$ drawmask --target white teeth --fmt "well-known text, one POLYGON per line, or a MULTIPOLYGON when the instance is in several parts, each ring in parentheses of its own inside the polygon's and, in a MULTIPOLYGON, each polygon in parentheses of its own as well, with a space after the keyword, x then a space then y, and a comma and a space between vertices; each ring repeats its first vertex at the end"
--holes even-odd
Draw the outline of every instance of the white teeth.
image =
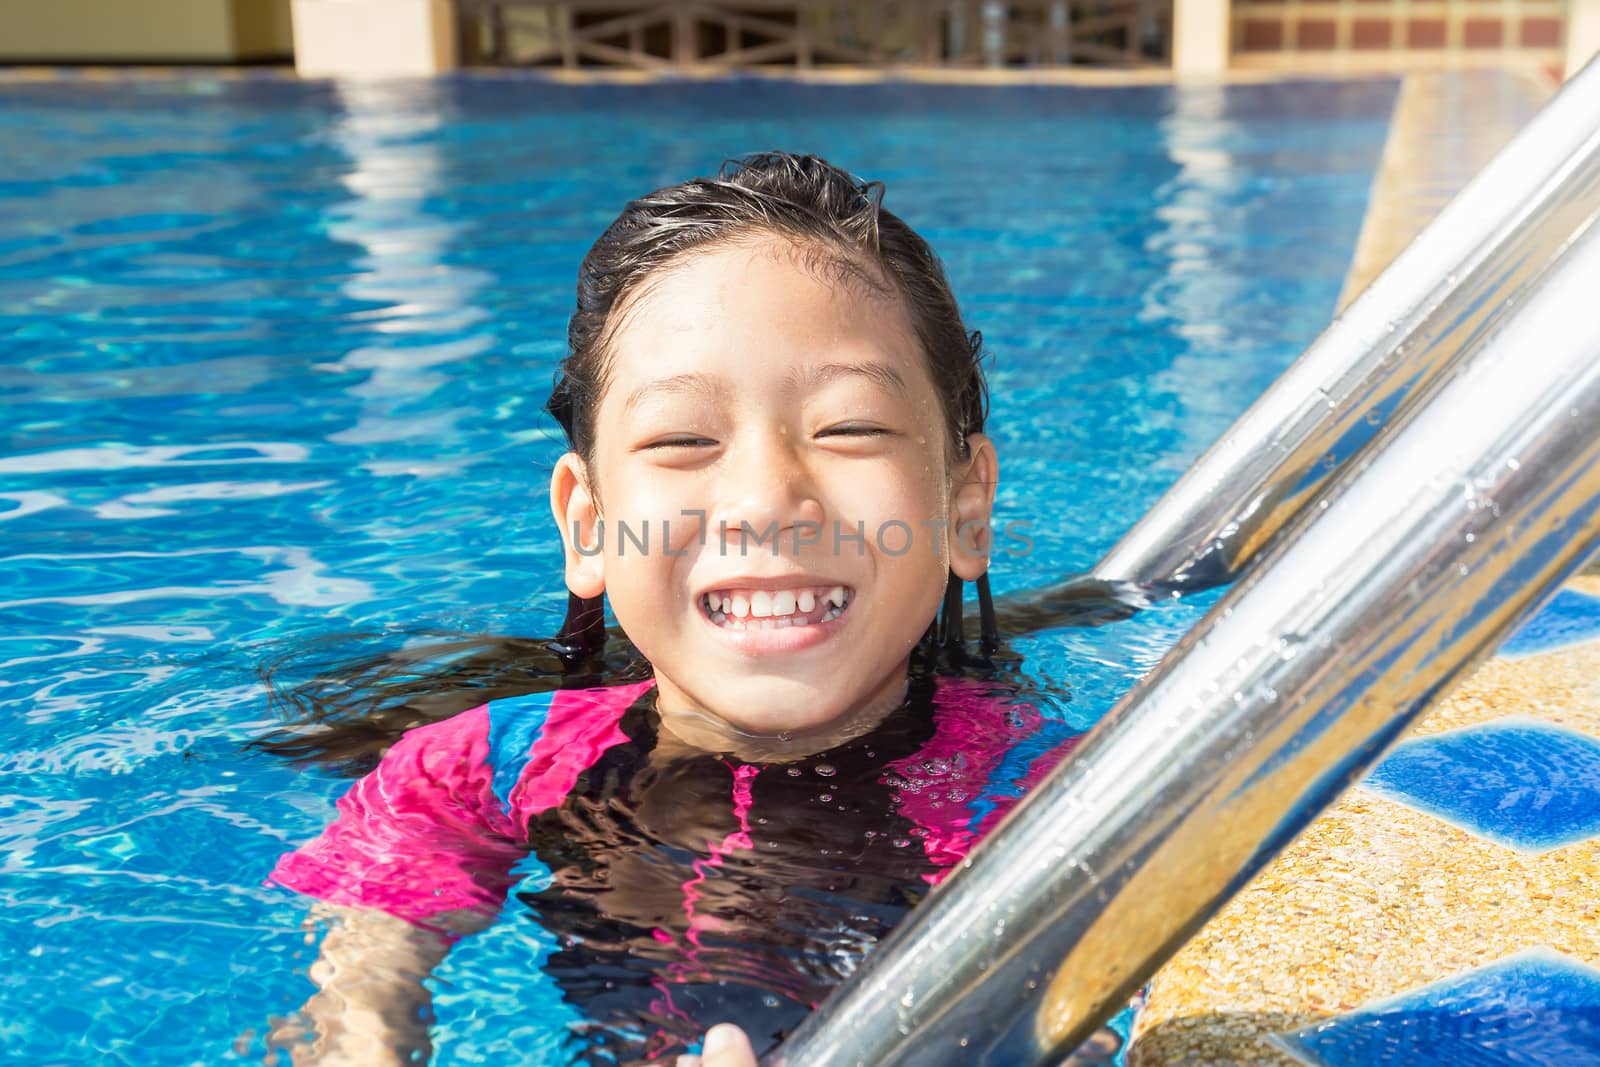
POLYGON ((770 591, 760 590, 728 594, 712 592, 704 595, 703 603, 708 616, 714 624, 733 629, 776 628, 790 626, 801 626, 830 621, 839 617, 848 603, 849 596, 843 584, 819 591, 815 588, 770 591), (809 618, 819 606, 824 609, 819 618, 809 618))

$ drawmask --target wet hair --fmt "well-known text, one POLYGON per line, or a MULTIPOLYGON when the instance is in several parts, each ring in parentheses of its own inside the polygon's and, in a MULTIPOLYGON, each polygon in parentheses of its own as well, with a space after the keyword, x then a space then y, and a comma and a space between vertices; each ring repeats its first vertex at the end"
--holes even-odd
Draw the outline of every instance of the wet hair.
MULTIPOLYGON (((983 430, 988 405, 980 332, 967 330, 939 259, 926 241, 883 205, 884 184, 861 180, 818 157, 771 151, 727 161, 716 173, 658 190, 629 202, 587 253, 579 269, 576 307, 568 326, 569 353, 561 362, 546 409, 562 427, 572 451, 590 464, 595 448, 595 417, 606 388, 611 339, 652 280, 697 255, 745 242, 776 238, 790 242, 809 268, 825 271, 830 280, 903 302, 940 401, 949 456, 966 458, 968 435, 983 430)), ((602 599, 569 595, 565 621, 555 640, 462 636, 345 661, 321 647, 312 655, 291 655, 262 667, 275 709, 291 723, 250 745, 301 762, 321 762, 351 775, 365 772, 401 732, 497 698, 564 687, 590 686, 648 677, 650 668, 622 636, 609 646, 602 599)), ((922 643, 937 661, 966 661, 962 623, 963 581, 951 573, 940 613, 922 643)), ((977 580, 983 657, 999 647, 994 608, 986 575, 977 580)))

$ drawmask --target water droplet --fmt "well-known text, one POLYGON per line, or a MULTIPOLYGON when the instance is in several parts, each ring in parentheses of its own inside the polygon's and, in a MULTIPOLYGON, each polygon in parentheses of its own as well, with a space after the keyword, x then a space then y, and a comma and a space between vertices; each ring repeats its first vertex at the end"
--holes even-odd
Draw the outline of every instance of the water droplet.
POLYGON ((787 770, 787 774, 792 777, 796 777, 800 776, 801 772, 799 768, 790 766, 787 770))
POLYGON ((904 994, 900 999, 900 1004, 905 1007, 909 1007, 913 1006, 915 994, 914 990, 908 988, 904 994))
POLYGON ((836 770, 832 765, 826 764, 817 764, 814 771, 820 776, 826 777, 830 777, 836 774, 836 770))
POLYGON ((909 846, 911 842, 908 838, 900 837, 902 838, 895 838, 892 843, 894 848, 904 848, 909 846))
POLYGON ((827 803, 831 802, 833 798, 831 794, 823 794, 819 796, 819 801, 823 803, 827 803))
POLYGON ((763 998, 763 1004, 769 1008, 776 1008, 781 1005, 781 1001, 777 996, 770 994, 766 994, 763 998))

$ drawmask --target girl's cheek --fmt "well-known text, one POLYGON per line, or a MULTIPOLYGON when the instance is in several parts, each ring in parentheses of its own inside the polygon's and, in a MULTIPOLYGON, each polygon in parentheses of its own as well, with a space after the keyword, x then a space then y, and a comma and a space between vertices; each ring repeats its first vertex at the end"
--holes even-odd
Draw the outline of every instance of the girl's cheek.
POLYGON ((618 488, 615 497, 619 513, 627 514, 639 520, 649 519, 655 526, 665 519, 676 519, 683 508, 691 506, 704 495, 698 479, 688 478, 677 472, 667 474, 653 470, 631 470, 616 477, 618 488))

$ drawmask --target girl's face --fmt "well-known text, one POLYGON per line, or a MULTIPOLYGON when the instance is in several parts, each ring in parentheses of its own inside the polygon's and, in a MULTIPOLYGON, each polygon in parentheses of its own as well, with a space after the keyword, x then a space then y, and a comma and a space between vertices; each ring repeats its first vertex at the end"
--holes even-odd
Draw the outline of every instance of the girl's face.
POLYGON ((694 254, 649 281, 619 310, 606 386, 595 419, 596 446, 591 468, 569 452, 552 477, 552 505, 566 544, 568 586, 581 597, 606 593, 622 628, 654 667, 662 722, 681 739, 701 748, 770 757, 821 750, 873 727, 903 697, 910 653, 935 615, 951 568, 970 581, 986 569, 987 533, 996 475, 993 447, 981 434, 969 437, 971 457, 951 469, 945 423, 931 376, 901 297, 835 273, 790 241, 763 237, 694 254))

